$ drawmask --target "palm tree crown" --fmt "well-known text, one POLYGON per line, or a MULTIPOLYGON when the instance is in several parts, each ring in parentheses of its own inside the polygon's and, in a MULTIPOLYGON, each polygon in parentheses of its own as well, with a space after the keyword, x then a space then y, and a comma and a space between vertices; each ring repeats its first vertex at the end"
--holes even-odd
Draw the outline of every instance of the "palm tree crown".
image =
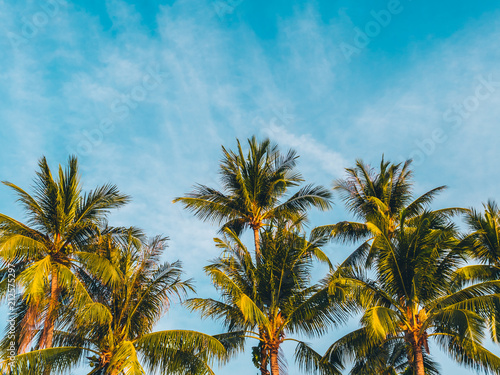
POLYGON ((469 240, 471 240, 471 247, 472 251, 470 255, 475 259, 480 261, 486 264, 500 269, 500 209, 495 201, 489 200, 484 206, 484 214, 474 209, 470 209, 467 213, 465 220, 472 232, 469 236, 469 240))
MULTIPOLYGON (((447 187, 441 186, 428 191, 414 200, 412 179, 411 160, 406 161, 405 163, 393 164, 382 158, 379 169, 376 171, 358 159, 355 168, 346 168, 347 178, 337 180, 334 184, 334 190, 338 191, 348 210, 353 213, 360 222, 344 221, 335 224, 318 227, 317 231, 330 232, 334 239, 343 242, 354 242, 362 240, 361 244, 343 264, 347 265, 362 265, 369 268, 376 255, 373 244, 377 237, 384 236, 390 239, 396 232, 403 216, 408 219, 421 215, 427 208, 437 194, 447 187)), ((434 212, 448 216, 465 210, 458 208, 448 208, 434 212)))
POLYGON ((338 340, 328 351, 326 357, 333 361, 353 356, 356 361, 357 374, 365 374, 368 368, 375 368, 383 356, 396 347, 406 355, 410 366, 416 375, 424 375, 425 357, 430 355, 428 341, 431 337, 458 362, 474 369, 481 369, 494 372, 500 367, 500 359, 482 346, 487 319, 497 303, 500 281, 489 281, 468 285, 457 282, 458 267, 462 264, 464 254, 454 224, 438 213, 426 211, 419 216, 407 220, 403 215, 398 229, 392 238, 376 241, 378 256, 374 266, 376 281, 369 280, 361 274, 350 279, 356 298, 364 310, 361 320, 362 328, 338 340))
MULTIPOLYGON (((45 158, 40 159, 33 196, 11 182, 3 182, 15 191, 19 201, 27 216, 26 224, 0 213, 0 255, 4 266, 9 264, 16 269, 16 282, 22 287, 23 295, 18 302, 27 306, 22 319, 19 342, 19 351, 23 351, 38 332, 38 347, 51 348, 59 303, 62 292, 70 290, 75 294, 75 299, 87 300, 85 289, 73 272, 76 264, 85 263, 86 267, 98 269, 105 265, 102 260, 97 260, 93 254, 81 251, 97 227, 111 210, 120 207, 129 201, 128 197, 120 193, 115 185, 104 185, 83 195, 76 157, 70 157, 66 170, 59 166, 58 178, 54 179, 45 158), (43 321, 43 330, 38 330, 39 321, 43 321)), ((4 268, 0 292, 5 293, 7 285, 4 268)))
MULTIPOLYGON (((231 334, 259 340, 259 345, 255 350, 256 362, 259 366, 262 374, 269 374, 267 368, 269 361, 272 375, 278 375, 280 370, 279 352, 281 344, 286 340, 299 341, 297 355, 299 360, 305 356, 314 356, 314 352, 304 343, 287 336, 298 333, 313 336, 321 334, 333 323, 337 323, 346 317, 343 312, 331 307, 328 292, 324 285, 309 286, 311 274, 312 261, 315 257, 327 262, 327 256, 318 248, 327 241, 327 237, 318 237, 307 240, 295 230, 281 223, 277 226, 272 225, 262 232, 260 260, 254 262, 250 253, 233 231, 225 230, 231 241, 217 240, 218 245, 225 250, 223 255, 205 269, 222 296, 222 301, 197 298, 187 301, 191 309, 202 311, 202 316, 222 320, 231 334)), ((327 365, 330 370, 334 367, 327 365)))
MULTIPOLYGON (((500 210, 495 201, 491 200, 484 204, 484 212, 480 212, 472 208, 467 211, 465 215, 465 220, 471 232, 462 238, 462 245, 472 260, 480 263, 478 264, 472 264, 462 267, 458 276, 461 282, 473 282, 493 280, 500 280, 500 210)), ((492 312, 490 322, 491 334, 493 341, 500 342, 500 301, 497 306, 492 312)))
POLYGON ((306 185, 286 200, 282 200, 289 187, 298 186, 303 180, 300 174, 294 171, 297 157, 295 151, 290 150, 284 155, 267 139, 259 143, 255 137, 248 139, 249 150, 246 157, 238 140, 238 148, 236 152, 222 148, 224 157, 221 162, 220 171, 223 191, 219 191, 213 188, 203 185, 196 185, 195 189, 185 197, 176 198, 173 202, 182 202, 186 208, 192 211, 201 219, 215 222, 238 233, 248 227, 253 230, 255 247, 257 254, 259 251, 259 229, 272 220, 280 218, 295 221, 305 214, 307 209, 313 206, 325 210, 330 208, 330 191, 320 186, 306 185))

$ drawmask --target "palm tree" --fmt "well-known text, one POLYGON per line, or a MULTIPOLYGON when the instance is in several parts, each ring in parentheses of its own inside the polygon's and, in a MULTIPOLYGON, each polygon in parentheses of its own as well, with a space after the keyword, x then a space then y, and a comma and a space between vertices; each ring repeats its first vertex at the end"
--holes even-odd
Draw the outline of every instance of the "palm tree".
POLYGON ((500 210, 496 202, 490 200, 484 205, 484 214, 472 208, 466 213, 466 222, 471 230, 471 232, 464 240, 467 244, 470 250, 470 256, 475 260, 479 261, 488 267, 482 267, 483 272, 488 268, 490 272, 490 276, 498 279, 500 275, 500 210))
POLYGON ((456 361, 473 369, 496 373, 500 365, 500 359, 482 346, 487 319, 498 302, 499 281, 488 281, 466 285, 456 282, 458 267, 462 264, 464 256, 455 225, 438 213, 427 211, 416 217, 408 218, 401 216, 398 228, 392 237, 382 236, 385 240, 376 241, 375 245, 378 255, 374 266, 375 280, 369 280, 360 272, 349 280, 355 297, 364 310, 361 320, 361 328, 341 338, 328 349, 324 359, 341 363, 350 358, 354 358, 356 364, 370 367, 382 358, 380 353, 393 347, 405 348, 408 363, 415 375, 425 375, 425 358, 430 355, 428 342, 431 338, 456 361))
MULTIPOLYGON (((296 358, 299 362, 319 364, 320 357, 304 343, 288 336, 299 333, 314 337, 324 332, 330 326, 346 319, 346 312, 331 303, 326 285, 309 285, 314 257, 328 263, 328 259, 319 247, 327 241, 328 237, 313 237, 308 241, 293 227, 282 223, 277 225, 271 225, 263 231, 260 239, 261 251, 258 255, 260 259, 254 261, 249 251, 233 231, 226 229, 226 240, 216 239, 217 245, 224 250, 223 254, 204 269, 222 296, 222 300, 195 298, 187 301, 188 306, 193 310, 200 311, 203 316, 222 320, 231 335, 258 340, 259 344, 254 350, 254 363, 260 367, 261 374, 269 374, 267 368, 270 363, 271 375, 280 375, 280 349, 283 342, 288 341, 298 342, 296 358), (310 362, 302 360, 310 357, 310 362)), ((338 370, 329 364, 322 364, 320 370, 327 374, 339 374, 338 370)))
MULTIPOLYGON (((386 161, 382 158, 379 169, 376 173, 372 168, 361 160, 357 160, 355 168, 346 168, 347 177, 334 182, 334 190, 339 192, 349 211, 366 222, 378 209, 377 204, 380 200, 386 207, 385 212, 390 217, 394 217, 411 202, 412 179, 412 172, 410 168, 411 160, 407 160, 405 163, 395 164, 386 161)), ((438 191, 444 188, 440 187, 438 191)))
POLYGON ((229 228, 239 234, 242 230, 249 227, 253 230, 255 251, 259 255, 259 230, 273 219, 287 219, 293 222, 305 215, 307 209, 313 206, 323 210, 329 209, 331 205, 330 201, 331 195, 328 190, 320 186, 307 185, 284 201, 280 201, 290 187, 298 186, 303 180, 300 174, 294 171, 297 156, 295 151, 290 150, 284 155, 267 139, 259 143, 255 138, 248 139, 249 151, 245 158, 239 139, 237 152, 229 151, 222 147, 224 157, 221 162, 220 171, 223 190, 219 191, 213 188, 203 185, 196 185, 194 191, 183 197, 176 198, 173 202, 181 202, 188 209, 201 219, 223 224, 223 228, 229 228))
MULTIPOLYGON (((86 267, 97 272, 106 272, 108 264, 94 254, 82 251, 82 247, 92 236, 94 231, 112 209, 120 207, 129 201, 128 197, 120 193, 115 185, 104 185, 83 195, 76 157, 70 157, 65 171, 60 165, 58 178, 54 179, 44 156, 39 162, 39 170, 35 182, 33 196, 11 182, 2 182, 14 190, 27 217, 26 224, 0 213, 0 257, 2 261, 2 280, 0 292, 5 295, 8 284, 7 280, 8 266, 14 267, 16 274, 15 282, 21 286, 23 295, 21 301, 25 304, 26 309, 21 329, 22 335, 18 351, 23 352, 32 340, 37 330, 36 326, 42 321, 43 329, 38 337, 38 348, 51 348, 61 296, 64 291, 71 290, 74 295, 73 301, 88 301, 88 296, 83 286, 74 273, 75 267, 84 263, 86 267)), ((112 278, 113 274, 107 274, 108 278, 112 278)))
MULTIPOLYGON (((484 213, 476 210, 472 208, 466 212, 465 220, 471 232, 463 238, 462 244, 468 252, 469 257, 473 260, 477 261, 481 264, 472 264, 462 268, 458 276, 458 280, 463 283, 492 280, 500 280, 500 210, 495 201, 491 200, 484 204, 484 213)), ((500 304, 499 304, 490 319, 492 339, 498 343, 500 340, 500 304)))
MULTIPOLYGON (((352 243, 362 240, 362 244, 356 249, 346 261, 344 265, 363 265, 368 268, 375 257, 373 242, 381 232, 390 239, 394 235, 400 224, 401 215, 404 215, 407 219, 415 217, 423 213, 438 193, 444 190, 447 186, 440 186, 429 191, 414 199, 412 194, 413 190, 411 160, 397 164, 390 163, 382 158, 378 171, 375 170, 361 160, 356 160, 356 166, 352 168, 346 168, 347 177, 334 182, 334 190, 339 192, 347 208, 359 221, 343 221, 336 224, 318 227, 318 231, 329 232, 336 240, 346 243, 352 243)), ((444 216, 448 216, 466 210, 459 208, 447 208, 434 211, 444 216)))
POLYGON ((181 280, 182 269, 180 262, 168 263, 160 263, 160 258, 165 248, 167 238, 155 237, 147 245, 143 244, 135 230, 131 228, 120 233, 108 231, 94 243, 99 248, 95 251, 108 259, 119 275, 119 282, 111 284, 98 275, 93 275, 82 269, 79 276, 84 279, 94 301, 77 310, 73 310, 74 319, 70 330, 66 332, 58 331, 55 336, 55 348, 34 351, 16 356, 17 365, 23 369, 37 363, 44 368, 48 366, 58 373, 67 371, 86 356, 91 369, 88 375, 144 375, 147 368, 148 373, 175 374, 213 374, 209 364, 215 359, 223 360, 227 354, 225 347, 217 338, 198 332, 186 330, 177 330, 153 331, 154 326, 169 307, 173 297, 182 299, 189 290, 193 290, 190 280, 181 280))

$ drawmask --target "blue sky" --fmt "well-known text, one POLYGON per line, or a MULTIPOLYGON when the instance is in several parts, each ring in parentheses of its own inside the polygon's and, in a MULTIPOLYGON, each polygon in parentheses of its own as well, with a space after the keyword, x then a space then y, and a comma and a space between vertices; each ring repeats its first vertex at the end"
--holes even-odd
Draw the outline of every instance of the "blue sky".
MULTIPOLYGON (((496 1, 273 1, 96 1, 37 0, 21 2, 5 0, 0 1, 0 178, 28 188, 31 183, 38 158, 45 154, 53 167, 66 162, 69 152, 78 154, 86 189, 111 181, 134 198, 132 203, 112 216, 112 224, 141 226, 151 235, 163 233, 171 238, 167 259, 182 259, 188 276, 196 278, 199 295, 214 295, 201 267, 218 254, 212 243, 217 228, 199 221, 170 201, 187 192, 195 182, 216 186, 220 145, 235 147, 235 138, 270 137, 284 149, 294 147, 301 156, 299 168, 309 182, 329 186, 358 158, 377 164, 382 154, 393 161, 415 158, 416 193, 444 184, 450 187, 436 202, 436 206, 478 206, 489 198, 498 198, 500 91, 500 12, 496 1)), ((177 305, 160 323, 158 328, 192 328, 216 333, 219 329, 216 324, 203 322, 177 305)), ((237 371, 242 375, 256 374, 246 353, 216 373, 223 375, 237 371)), ((312 214, 313 225, 331 223, 347 218, 339 199, 332 212, 312 214)), ((0 187, 0 212, 22 217, 10 191, 0 187)), ((313 344, 320 350, 356 324, 333 331, 313 344)), ((444 374, 461 375, 470 373, 440 356, 444 374)), ((349 253, 349 248, 331 245, 325 250, 336 263, 349 253)), ((289 355, 289 374, 298 374, 289 355)))

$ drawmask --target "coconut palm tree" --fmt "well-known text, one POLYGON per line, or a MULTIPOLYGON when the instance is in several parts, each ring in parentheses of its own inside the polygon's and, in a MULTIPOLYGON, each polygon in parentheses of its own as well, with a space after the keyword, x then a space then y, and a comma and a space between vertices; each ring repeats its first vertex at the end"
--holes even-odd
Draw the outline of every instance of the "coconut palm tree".
POLYGON ((73 294, 73 301, 88 302, 89 298, 82 283, 74 274, 75 267, 84 263, 86 268, 105 274, 109 280, 114 276, 109 272, 109 263, 94 254, 82 251, 84 244, 92 237, 95 230, 111 210, 122 206, 129 201, 128 197, 120 193, 115 185, 104 185, 84 194, 81 187, 76 157, 70 157, 65 171, 60 165, 58 176, 55 180, 44 156, 40 161, 32 195, 10 182, 3 183, 14 190, 26 215, 26 223, 19 221, 4 214, 0 214, 0 256, 3 270, 1 276, 0 292, 4 297, 8 287, 8 268, 13 266, 16 276, 15 281, 21 288, 23 296, 22 300, 27 309, 21 325, 22 336, 19 343, 19 351, 23 352, 33 339, 39 325, 43 326, 38 339, 38 348, 50 348, 52 344, 55 324, 58 318, 58 311, 62 294, 70 289, 73 294))
POLYGON ((183 298, 189 290, 193 290, 190 280, 181 280, 182 271, 180 262, 168 263, 160 263, 160 257, 164 250, 167 238, 155 237, 146 245, 138 241, 133 229, 125 231, 120 235, 108 232, 94 244, 99 247, 95 251, 108 259, 119 275, 119 283, 108 283, 99 275, 92 275, 81 268, 79 277, 84 279, 93 300, 82 308, 72 311, 74 317, 70 331, 56 331, 54 343, 56 347, 49 349, 42 349, 16 356, 17 366, 23 369, 37 364, 43 368, 49 368, 59 374, 69 370, 77 363, 86 358, 91 368, 89 375, 142 375, 147 373, 176 374, 214 374, 209 365, 216 359, 223 360, 227 354, 225 347, 217 338, 198 332, 186 330, 177 330, 153 331, 154 326, 167 310, 173 298, 183 298))
POLYGON ((256 254, 260 253, 259 246, 259 230, 273 219, 279 218, 294 221, 305 215, 307 208, 316 207, 322 210, 329 209, 331 205, 330 201, 331 195, 328 190, 320 186, 307 185, 282 202, 288 189, 299 185, 303 180, 300 174, 294 170, 298 156, 295 151, 291 150, 284 154, 267 139, 259 143, 255 137, 248 139, 249 150, 246 157, 239 141, 236 153, 223 147, 223 156, 220 167, 222 191, 203 185, 196 185, 193 191, 185 196, 174 199, 174 202, 180 202, 202 220, 215 222, 223 227, 232 229, 235 233, 239 233, 246 228, 252 228, 254 236, 254 242, 256 254))
MULTIPOLYGON (((259 344, 254 350, 254 363, 260 368, 261 374, 268 374, 269 363, 272 375, 280 375, 280 347, 286 341, 298 342, 296 357, 301 363, 310 363, 321 358, 304 343, 289 336, 293 334, 303 334, 311 337, 324 333, 331 324, 336 324, 346 319, 346 312, 331 302, 327 286, 322 284, 309 286, 314 257, 328 263, 326 255, 319 248, 327 241, 328 237, 311 237, 308 241, 293 227, 282 223, 271 225, 264 230, 260 239, 261 251, 258 255, 260 260, 253 260, 251 254, 235 233, 229 229, 225 230, 226 240, 216 239, 217 245, 223 249, 223 255, 204 268, 215 286, 221 292, 222 300, 196 298, 186 301, 191 310, 201 311, 202 317, 222 320, 231 335, 258 340, 259 344), (302 360, 306 357, 311 358, 309 362, 302 360)), ((339 374, 338 370, 330 364, 320 364, 318 360, 319 370, 327 374, 339 374)))
MULTIPOLYGON (((339 193, 347 208, 359 221, 343 221, 336 224, 318 227, 317 230, 331 233, 334 239, 346 243, 354 243, 362 239, 362 243, 344 263, 348 265, 362 265, 368 268, 375 257, 373 242, 381 230, 386 237, 391 238, 397 230, 402 215, 408 219, 415 217, 423 213, 438 193, 444 190, 447 186, 440 186, 429 191, 414 199, 411 164, 411 159, 403 163, 394 164, 387 161, 382 157, 378 171, 374 169, 360 160, 356 160, 356 166, 352 168, 346 168, 347 177, 334 182, 334 190, 339 193)), ((452 215, 466 210, 459 208, 447 208, 434 211, 444 216, 452 215)))
POLYGON ((361 319, 361 328, 345 336, 333 344, 326 353, 324 360, 341 363, 350 358, 354 358, 356 364, 374 364, 369 358, 381 359, 380 353, 394 345, 404 349, 414 375, 425 375, 425 356, 431 357, 428 344, 431 339, 459 363, 476 370, 496 373, 500 367, 500 359, 482 346, 487 319, 498 302, 499 281, 488 281, 466 285, 456 282, 458 267, 463 263, 464 255, 455 225, 438 213, 427 211, 413 218, 400 217, 399 225, 391 239, 382 234, 374 245, 378 255, 373 268, 375 280, 368 279, 360 272, 349 281, 356 299, 364 310, 361 319))
MULTIPOLYGON (((471 232, 464 240, 470 251, 470 256, 481 263, 487 267, 475 267, 476 270, 484 272, 489 272, 489 275, 483 274, 487 277, 499 279, 500 273, 500 209, 495 201, 490 200, 484 205, 484 213, 478 211, 472 208, 466 213, 466 222, 470 228, 471 232)), ((474 270, 471 266, 470 271, 474 270)))
MULTIPOLYGON (((352 168, 346 168, 347 177, 334 182, 334 190, 339 192, 349 211, 366 222, 378 210, 377 201, 383 202, 386 208, 387 216, 394 217, 411 202, 412 179, 412 172, 410 168, 411 160, 397 164, 393 164, 387 161, 382 158, 379 169, 376 173, 372 168, 361 160, 356 160, 356 166, 352 168)), ((442 189, 444 187, 439 187, 438 191, 442 189)))
MULTIPOLYGON (((457 275, 457 281, 463 283, 492 280, 500 280, 500 210, 495 201, 491 200, 484 204, 484 212, 480 212, 472 208, 466 212, 465 220, 471 232, 464 237, 462 243, 472 260, 480 263, 478 264, 471 264, 461 268, 460 272, 457 275)), ((500 303, 493 313, 490 320, 492 339, 496 342, 500 342, 500 303)))

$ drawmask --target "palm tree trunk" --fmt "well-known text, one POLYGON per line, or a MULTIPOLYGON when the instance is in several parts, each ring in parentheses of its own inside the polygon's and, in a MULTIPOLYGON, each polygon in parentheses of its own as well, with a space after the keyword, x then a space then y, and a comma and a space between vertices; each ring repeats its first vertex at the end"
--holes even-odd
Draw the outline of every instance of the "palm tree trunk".
POLYGON ((260 246, 259 229, 257 228, 253 228, 254 235, 255 253, 257 261, 258 262, 260 258, 260 246))
POLYGON ((261 350, 260 357, 260 369, 261 375, 268 375, 270 374, 268 370, 267 371, 268 357, 267 351, 263 346, 261 350))
POLYGON ((273 345, 270 352, 270 353, 271 375, 279 375, 279 371, 278 352, 279 348, 277 345, 273 345))
POLYGON ((51 293, 47 315, 44 326, 44 330, 42 336, 41 346, 45 348, 51 348, 52 346, 54 330, 54 326, 56 317, 56 310, 58 302, 59 296, 58 274, 57 269, 52 269, 51 286, 51 293))
POLYGON ((36 331, 37 320, 39 308, 38 304, 31 304, 28 308, 27 313, 21 322, 21 341, 18 350, 18 354, 22 354, 26 353, 28 347, 35 335, 36 331))
MULTIPOLYGON (((56 310, 58 302, 59 295, 58 276, 57 270, 55 267, 52 271, 51 284, 51 293, 47 315, 44 325, 44 329, 42 334, 41 347, 44 348, 50 348, 52 347, 54 328, 56 316, 56 310)), ((52 366, 48 364, 43 371, 43 375, 50 375, 52 366)))
POLYGON ((267 357, 263 357, 261 361, 260 368, 261 375, 268 375, 270 374, 268 370, 267 369, 267 365, 268 361, 267 357))
POLYGON ((425 375, 425 370, 424 366, 423 357, 422 346, 417 343, 413 343, 414 363, 414 368, 416 375, 425 375))

